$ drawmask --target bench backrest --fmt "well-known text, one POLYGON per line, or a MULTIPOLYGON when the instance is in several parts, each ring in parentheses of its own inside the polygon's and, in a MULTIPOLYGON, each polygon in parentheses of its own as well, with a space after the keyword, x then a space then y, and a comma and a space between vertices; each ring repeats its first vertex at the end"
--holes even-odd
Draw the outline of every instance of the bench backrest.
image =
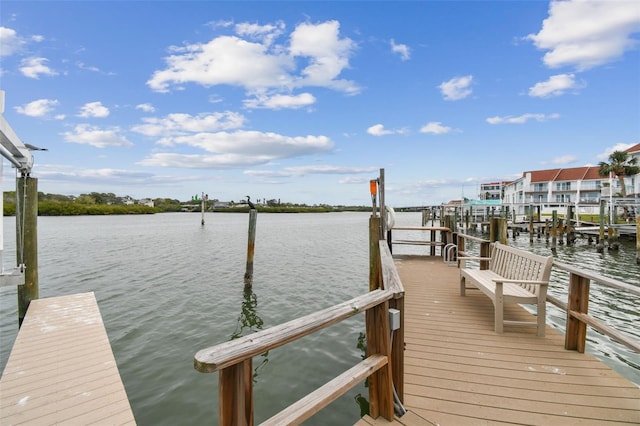
MULTIPOLYGON (((489 265, 489 269, 503 277, 509 279, 517 279, 543 281, 548 281, 550 278, 551 269, 553 262, 553 256, 546 257, 538 255, 516 248, 504 245, 500 243, 494 243, 492 246, 492 253, 489 265)), ((540 285, 535 285, 519 284, 524 288, 533 293, 539 295, 540 285)))

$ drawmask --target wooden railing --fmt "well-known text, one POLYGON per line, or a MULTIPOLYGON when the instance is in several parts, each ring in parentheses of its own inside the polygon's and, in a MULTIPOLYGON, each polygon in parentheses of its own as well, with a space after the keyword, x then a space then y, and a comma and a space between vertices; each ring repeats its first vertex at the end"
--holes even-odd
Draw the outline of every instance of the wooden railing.
MULTIPOLYGON (((547 300, 567 313, 565 337, 565 348, 569 350, 576 350, 581 353, 585 352, 587 329, 587 325, 634 351, 640 354, 640 341, 589 315, 588 309, 590 294, 590 281, 596 282, 601 285, 640 296, 640 288, 632 286, 623 282, 592 272, 577 268, 554 260, 553 267, 557 270, 569 272, 567 301, 566 303, 551 295, 547 294, 547 300)), ((454 237, 458 247, 458 253, 462 255, 465 251, 465 240, 474 241, 480 244, 480 257, 487 257, 489 253, 490 241, 458 232, 454 237)), ((485 266, 481 264, 481 269, 485 266)))
POLYGON ((374 418, 381 416, 389 420, 393 419, 393 377, 397 391, 402 401, 403 353, 404 339, 403 324, 404 320, 403 303, 404 291, 385 240, 378 243, 379 251, 376 261, 381 277, 380 288, 342 303, 268 329, 198 351, 195 355, 194 368, 203 373, 219 372, 219 422, 221 426, 254 425, 252 375, 252 358, 272 349, 279 347, 365 311, 367 346, 367 358, 356 365, 262 423, 266 425, 297 424, 309 418, 369 376, 369 396, 370 416, 374 418), (390 348, 391 332, 389 322, 389 307, 400 310, 401 321, 390 348))
POLYGON ((554 261, 554 267, 569 273, 568 303, 565 303, 551 295, 547 295, 547 300, 567 313, 567 318, 565 340, 565 348, 583 353, 586 345, 586 331, 587 325, 634 351, 640 354, 640 342, 630 336, 619 331, 588 314, 588 309, 591 281, 596 282, 601 285, 640 296, 640 289, 620 281, 606 277, 596 273, 579 269, 560 262, 554 261))

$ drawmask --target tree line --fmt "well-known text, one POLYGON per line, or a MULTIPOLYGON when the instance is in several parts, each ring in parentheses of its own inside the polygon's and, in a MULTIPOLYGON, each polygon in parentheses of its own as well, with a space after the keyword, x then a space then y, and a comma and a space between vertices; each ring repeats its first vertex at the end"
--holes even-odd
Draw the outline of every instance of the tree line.
MULTIPOLYGON (((167 198, 158 198, 152 199, 154 208, 140 203, 129 196, 119 197, 112 193, 102 193, 94 192, 77 196, 71 196, 38 192, 38 215, 43 216, 103 215, 149 214, 169 212, 200 211, 200 202, 196 203, 192 200, 184 201, 167 198)), ((269 213, 295 213, 353 211, 369 211, 371 207, 359 206, 333 206, 325 204, 309 206, 303 204, 283 203, 278 200, 265 200, 267 204, 256 207, 259 211, 269 213)), ((249 210, 249 206, 245 203, 231 203, 224 207, 214 207, 216 200, 206 200, 205 205, 206 211, 217 212, 245 212, 249 210)), ((3 213, 6 217, 15 215, 16 207, 16 191, 10 191, 3 194, 3 213)))

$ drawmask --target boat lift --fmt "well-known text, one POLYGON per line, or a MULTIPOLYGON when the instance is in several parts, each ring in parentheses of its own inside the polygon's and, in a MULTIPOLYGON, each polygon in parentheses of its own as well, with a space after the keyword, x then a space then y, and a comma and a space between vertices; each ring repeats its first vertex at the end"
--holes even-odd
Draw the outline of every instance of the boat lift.
MULTIPOLYGON (((20 173, 22 177, 27 177, 31 172, 34 160, 29 147, 25 145, 13 130, 4 117, 4 106, 5 92, 0 89, 0 154, 12 164, 20 173)), ((4 248, 4 226, 0 226, 0 286, 23 285, 25 282, 25 265, 21 264, 14 268, 5 268, 3 256, 4 248)), ((3 165, 4 161, 0 161, 0 187, 2 187, 3 179, 3 165)), ((3 193, 0 197, 0 218, 3 218, 3 193)))

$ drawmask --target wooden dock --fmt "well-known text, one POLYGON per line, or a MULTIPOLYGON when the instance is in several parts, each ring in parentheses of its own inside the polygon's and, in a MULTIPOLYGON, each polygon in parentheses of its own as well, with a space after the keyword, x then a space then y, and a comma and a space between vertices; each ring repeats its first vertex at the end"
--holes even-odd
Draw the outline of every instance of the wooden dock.
POLYGON ((35 300, 31 302, 0 381, 0 425, 30 424, 45 425, 61 424, 78 425, 102 424, 117 425, 135 425, 134 417, 119 373, 94 294, 93 292, 35 300))
MULTIPOLYGON (((546 337, 536 337, 534 329, 505 327, 504 335, 493 333, 493 304, 481 292, 468 290, 466 297, 460 297, 458 268, 445 265, 438 257, 395 256, 395 262, 405 290, 405 377, 404 398, 409 414, 390 423, 383 419, 364 418, 356 424, 360 426, 389 424, 406 425, 495 425, 499 424, 542 425, 609 425, 640 424, 640 388, 590 355, 564 350, 564 335, 547 325, 546 337)), ((505 318, 530 320, 532 315, 517 305, 506 307, 505 318)))

